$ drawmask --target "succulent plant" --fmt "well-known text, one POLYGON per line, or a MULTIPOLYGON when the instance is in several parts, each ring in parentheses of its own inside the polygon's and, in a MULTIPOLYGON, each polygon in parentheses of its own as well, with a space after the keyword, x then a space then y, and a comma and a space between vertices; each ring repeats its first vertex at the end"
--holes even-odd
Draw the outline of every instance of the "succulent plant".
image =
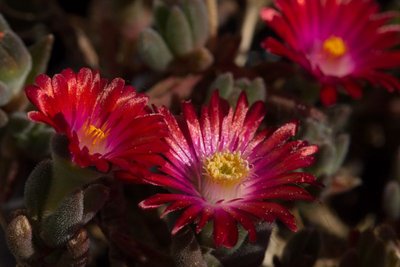
POLYGON ((178 62, 185 62, 191 71, 202 71, 209 67, 213 60, 211 53, 204 47, 209 36, 208 21, 208 13, 204 1, 198 0, 186 0, 179 3, 167 5, 161 2, 156 3, 154 11, 156 30, 150 29, 146 29, 140 34, 139 41, 139 51, 144 62, 151 68, 156 71, 165 71, 168 69, 173 69, 178 62))
POLYGON ((248 99, 250 105, 257 101, 265 101, 267 94, 266 86, 262 78, 259 77, 252 80, 246 78, 234 79, 232 73, 224 73, 219 75, 218 75, 209 88, 207 94, 207 102, 211 96, 213 91, 218 90, 221 97, 227 100, 233 106, 235 105, 239 96, 241 92, 245 92, 248 99))

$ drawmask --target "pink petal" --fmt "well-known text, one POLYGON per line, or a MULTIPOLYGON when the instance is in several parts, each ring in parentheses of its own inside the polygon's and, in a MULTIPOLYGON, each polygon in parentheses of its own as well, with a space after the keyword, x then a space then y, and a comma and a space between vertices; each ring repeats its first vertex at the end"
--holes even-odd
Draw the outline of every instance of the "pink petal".
POLYGON ((228 213, 221 209, 215 210, 213 235, 215 244, 217 247, 222 246, 229 248, 233 247, 236 243, 238 239, 238 231, 236 223, 234 219, 228 213))
POLYGON ((181 215, 176 221, 174 226, 172 230, 172 234, 174 235, 180 230, 187 225, 195 220, 203 208, 201 205, 192 205, 184 211, 181 215))

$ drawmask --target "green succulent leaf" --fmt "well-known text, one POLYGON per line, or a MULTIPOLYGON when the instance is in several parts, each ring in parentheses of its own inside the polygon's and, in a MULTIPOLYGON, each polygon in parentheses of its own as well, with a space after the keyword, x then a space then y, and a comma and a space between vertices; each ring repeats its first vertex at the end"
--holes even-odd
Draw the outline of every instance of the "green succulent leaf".
POLYGON ((247 95, 249 103, 252 104, 257 101, 265 101, 267 96, 265 84, 262 78, 258 77, 259 78, 254 79, 246 89, 244 89, 247 95))
POLYGON ((204 259, 208 267, 223 267, 222 263, 213 255, 212 256, 211 252, 208 252, 203 254, 204 259))
POLYGON ((183 3, 183 9, 188 19, 191 29, 193 41, 194 48, 198 48, 204 46, 207 40, 209 35, 208 14, 206 6, 204 1, 200 0, 185 0, 183 3))
POLYGON ((180 267, 189 267, 193 266, 200 267, 207 267, 207 263, 205 262, 199 245, 192 230, 187 227, 182 230, 172 237, 172 241, 171 248, 172 255, 175 262, 175 266, 180 267))
POLYGON ((39 163, 32 172, 28 178, 25 184, 24 199, 25 205, 29 214, 31 218, 40 221, 43 215, 44 210, 44 206, 46 202, 52 178, 52 163, 50 160, 46 160, 39 163))
POLYGON ((58 247, 63 245, 70 239, 71 239, 82 224, 84 209, 84 195, 82 190, 78 190, 65 198, 54 212, 46 217, 43 221, 41 231, 41 236, 45 243, 51 247, 58 247))
POLYGON ((173 56, 163 39, 157 32, 151 29, 146 29, 139 35, 139 44, 138 48, 142 59, 149 67, 157 71, 164 71, 168 66, 173 59, 173 56))
POLYGON ((228 99, 233 90, 234 86, 234 81, 232 73, 225 73, 220 75, 219 75, 211 85, 209 89, 208 99, 210 99, 213 91, 218 90, 221 97, 225 99, 228 99))
POLYGON ((12 95, 12 91, 8 86, 8 85, 1 81, 0 82, 0 106, 2 106, 8 103, 11 99, 13 94, 12 95))
POLYGON ((26 80, 25 84, 33 84, 35 77, 39 74, 46 72, 47 67, 50 57, 54 41, 54 36, 51 34, 49 34, 40 39, 40 40, 28 49, 30 53, 32 58, 32 68, 26 80))
MULTIPOLYGON (((21 39, 13 32, 10 29, 3 25, 4 31, 0 31, 0 81, 7 85, 7 89, 11 91, 6 94, 0 98, 0 105, 4 105, 6 100, 10 100, 11 97, 19 93, 23 86, 28 74, 31 69, 32 65, 32 60, 30 55, 27 49, 21 39)), ((2 18, 0 21, 4 19, 2 18)))
POLYGON ((168 18, 171 10, 162 3, 157 3, 154 10, 154 18, 156 27, 159 33, 163 36, 165 36, 166 27, 168 18))
POLYGON ((2 32, 6 31, 11 30, 9 25, 2 15, 0 13, 0 32, 2 32))
POLYGON ((178 56, 188 55, 194 48, 193 44, 192 35, 189 23, 184 13, 178 6, 172 7, 167 21, 165 37, 168 44, 173 53, 178 56))

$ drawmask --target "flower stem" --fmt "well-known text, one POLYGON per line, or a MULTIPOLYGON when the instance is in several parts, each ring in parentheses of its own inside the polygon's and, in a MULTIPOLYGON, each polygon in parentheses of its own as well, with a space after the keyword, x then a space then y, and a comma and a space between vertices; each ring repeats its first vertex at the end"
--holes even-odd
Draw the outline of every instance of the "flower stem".
POLYGON ((65 197, 70 194, 74 191, 95 180, 101 177, 105 176, 105 174, 97 172, 88 168, 82 168, 69 161, 58 156, 53 153, 53 178, 50 187, 49 194, 46 201, 45 210, 49 212, 54 212, 58 207, 65 197))
POLYGON ((235 63, 239 66, 244 66, 247 60, 248 52, 250 48, 253 38, 257 22, 258 22, 259 18, 260 9, 264 6, 270 3, 270 0, 248 0, 247 2, 246 9, 241 31, 241 37, 242 37, 239 49, 239 53, 235 59, 235 63))
POLYGON ((213 38, 217 36, 218 28, 218 15, 217 0, 206 0, 206 3, 208 14, 210 34, 210 37, 213 38))

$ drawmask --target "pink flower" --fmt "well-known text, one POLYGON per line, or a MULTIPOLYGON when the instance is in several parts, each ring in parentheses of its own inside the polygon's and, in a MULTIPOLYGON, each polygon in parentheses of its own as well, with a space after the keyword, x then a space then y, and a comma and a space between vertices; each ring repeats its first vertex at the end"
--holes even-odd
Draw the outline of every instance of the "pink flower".
POLYGON ((165 159, 160 170, 164 174, 156 174, 147 179, 148 183, 169 188, 172 193, 157 194, 140 203, 141 208, 154 208, 169 203, 162 216, 177 210, 183 210, 171 233, 176 233, 185 226, 193 222, 197 223, 196 231, 200 232, 208 221, 212 220, 214 224, 214 239, 217 246, 233 247, 236 243, 238 238, 237 222, 241 224, 249 233, 250 240, 254 241, 256 237, 254 223, 258 220, 272 222, 277 218, 287 225, 291 230, 297 230, 294 218, 283 205, 276 203, 276 200, 313 200, 312 196, 299 185, 306 184, 315 184, 315 176, 304 172, 292 172, 297 169, 307 167, 313 163, 317 147, 304 141, 290 141, 297 131, 297 124, 293 122, 284 125, 273 132, 266 131, 256 132, 264 117, 264 104, 258 101, 249 109, 244 93, 240 95, 235 111, 228 107, 227 102, 219 98, 218 94, 214 92, 210 106, 202 106, 200 118, 198 118, 191 103, 183 103, 183 118, 178 120, 165 108, 158 110, 164 116, 171 135, 166 140, 171 150, 164 154, 165 159))
POLYGON ((321 83, 322 87, 320 94, 322 102, 326 105, 335 104, 337 96, 337 90, 342 88, 352 97, 356 99, 362 97, 361 82, 367 81, 377 86, 382 86, 391 92, 400 89, 400 82, 394 77, 384 72, 400 65, 400 51, 392 49, 400 43, 400 27, 396 25, 387 25, 388 21, 394 17, 395 13, 378 13, 378 6, 371 0, 274 0, 278 11, 272 8, 264 8, 261 13, 262 19, 283 39, 285 45, 273 38, 267 38, 263 43, 263 47, 272 53, 286 57, 296 62, 306 69, 321 83))
POLYGON ((30 119, 48 124, 55 129, 57 133, 66 135, 69 140, 69 148, 73 161, 82 167, 95 166, 101 171, 108 171, 111 163, 123 169, 143 171, 152 165, 160 157, 155 154, 164 151, 166 147, 161 139, 168 133, 161 114, 153 114, 147 105, 148 99, 145 95, 136 93, 134 88, 125 84, 123 80, 118 78, 110 82, 100 77, 99 73, 83 67, 77 74, 68 68, 51 78, 43 74, 36 77, 36 84, 26 88, 26 93, 30 101, 39 109, 28 113, 30 119))

